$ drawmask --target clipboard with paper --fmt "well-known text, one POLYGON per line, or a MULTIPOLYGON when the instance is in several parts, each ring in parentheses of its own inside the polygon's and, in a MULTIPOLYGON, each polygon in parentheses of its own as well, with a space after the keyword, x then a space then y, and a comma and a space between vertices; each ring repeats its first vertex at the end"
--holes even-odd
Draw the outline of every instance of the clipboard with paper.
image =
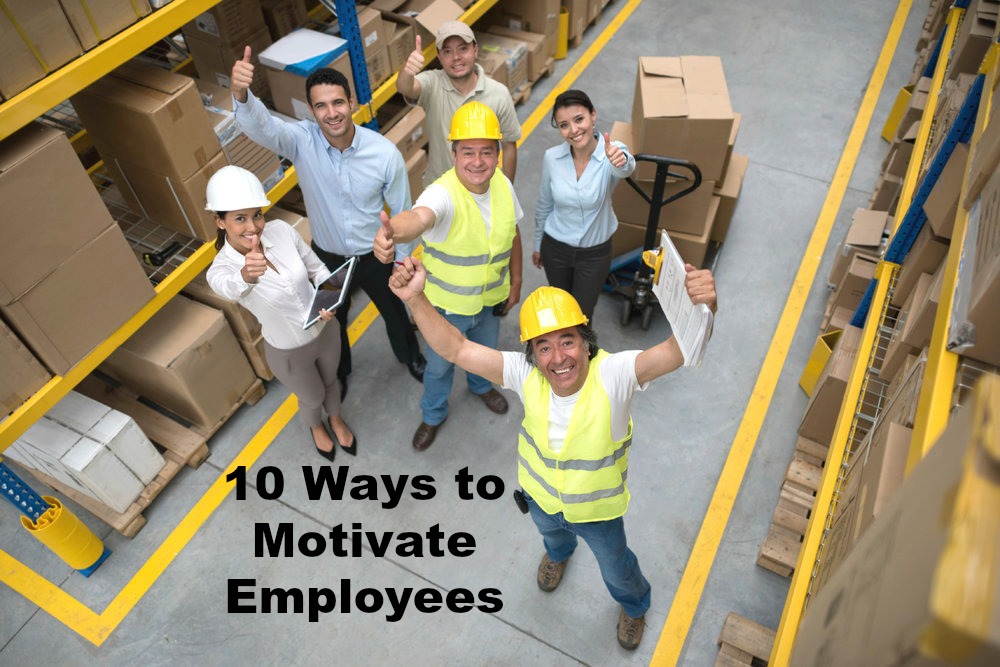
POLYGON ((685 284, 686 271, 684 262, 665 230, 661 230, 660 247, 653 251, 646 251, 643 256, 644 261, 655 269, 653 291, 669 323, 683 355, 685 366, 699 366, 703 357, 705 348, 711 336, 714 323, 714 316, 710 308, 704 304, 694 304, 689 297, 685 284))

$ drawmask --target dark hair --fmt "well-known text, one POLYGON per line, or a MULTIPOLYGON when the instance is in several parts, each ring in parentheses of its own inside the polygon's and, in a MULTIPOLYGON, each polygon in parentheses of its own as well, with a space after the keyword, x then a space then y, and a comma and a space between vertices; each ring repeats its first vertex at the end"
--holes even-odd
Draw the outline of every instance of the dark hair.
MULTIPOLYGON (((583 341, 588 345, 589 354, 588 358, 592 360, 595 357, 599 350, 597 338, 597 334, 591 326, 587 324, 583 324, 575 326, 583 341)), ((526 361, 533 366, 537 366, 532 347, 532 340, 525 342, 525 353, 526 361)))
POLYGON ((595 109, 588 95, 584 91, 573 89, 569 89, 559 94, 554 101, 552 113, 550 120, 552 127, 558 127, 555 116, 558 110, 566 107, 579 105, 585 107, 589 112, 593 113, 595 109))
MULTIPOLYGON (((217 228, 217 234, 214 245, 216 250, 220 250, 224 246, 227 233, 224 228, 217 228)), ((228 212, 217 212, 215 214, 218 218, 224 220, 228 212)))
POLYGON ((347 97, 351 98, 351 88, 346 76, 342 72, 329 68, 324 67, 316 70, 309 75, 306 81, 306 93, 307 101, 311 107, 312 102, 311 95, 311 91, 314 86, 321 85, 332 85, 342 87, 347 97))

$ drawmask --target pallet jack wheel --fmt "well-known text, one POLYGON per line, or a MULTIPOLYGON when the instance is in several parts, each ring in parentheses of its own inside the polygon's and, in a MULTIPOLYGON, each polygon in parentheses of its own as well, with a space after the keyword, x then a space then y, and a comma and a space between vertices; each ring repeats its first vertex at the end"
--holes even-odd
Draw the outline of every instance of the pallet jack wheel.
POLYGON ((621 312, 620 322, 622 326, 627 326, 631 318, 633 311, 633 305, 631 299, 625 298, 623 301, 622 314, 621 312))
POLYGON ((654 309, 652 304, 647 304, 642 310, 640 323, 643 330, 648 330, 650 324, 654 309))

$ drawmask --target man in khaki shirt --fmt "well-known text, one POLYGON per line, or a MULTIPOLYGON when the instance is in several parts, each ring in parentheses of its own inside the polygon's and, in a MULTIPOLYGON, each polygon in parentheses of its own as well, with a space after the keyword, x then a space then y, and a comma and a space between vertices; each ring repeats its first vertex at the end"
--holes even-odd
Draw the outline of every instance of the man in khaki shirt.
POLYGON ((432 182, 452 167, 451 150, 447 140, 450 121, 459 107, 466 102, 476 99, 491 108, 499 118, 502 134, 502 171, 513 183, 516 169, 516 142, 521 136, 521 129, 510 93, 504 85, 488 77, 477 62, 478 48, 472 28, 459 21, 447 21, 439 27, 436 38, 439 59, 443 69, 422 71, 425 64, 420 37, 416 37, 416 47, 398 74, 397 89, 407 100, 424 108, 427 116, 428 145, 428 166, 425 175, 426 182, 432 182))

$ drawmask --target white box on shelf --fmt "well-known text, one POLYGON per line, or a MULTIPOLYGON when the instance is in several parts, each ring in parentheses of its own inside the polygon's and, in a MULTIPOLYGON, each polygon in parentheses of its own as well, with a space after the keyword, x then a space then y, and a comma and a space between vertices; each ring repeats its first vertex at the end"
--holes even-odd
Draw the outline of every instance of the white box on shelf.
POLYGON ((101 443, 84 436, 79 438, 67 454, 60 459, 70 473, 85 484, 93 496, 112 509, 118 512, 125 512, 144 489, 144 484, 107 448, 101 443))

